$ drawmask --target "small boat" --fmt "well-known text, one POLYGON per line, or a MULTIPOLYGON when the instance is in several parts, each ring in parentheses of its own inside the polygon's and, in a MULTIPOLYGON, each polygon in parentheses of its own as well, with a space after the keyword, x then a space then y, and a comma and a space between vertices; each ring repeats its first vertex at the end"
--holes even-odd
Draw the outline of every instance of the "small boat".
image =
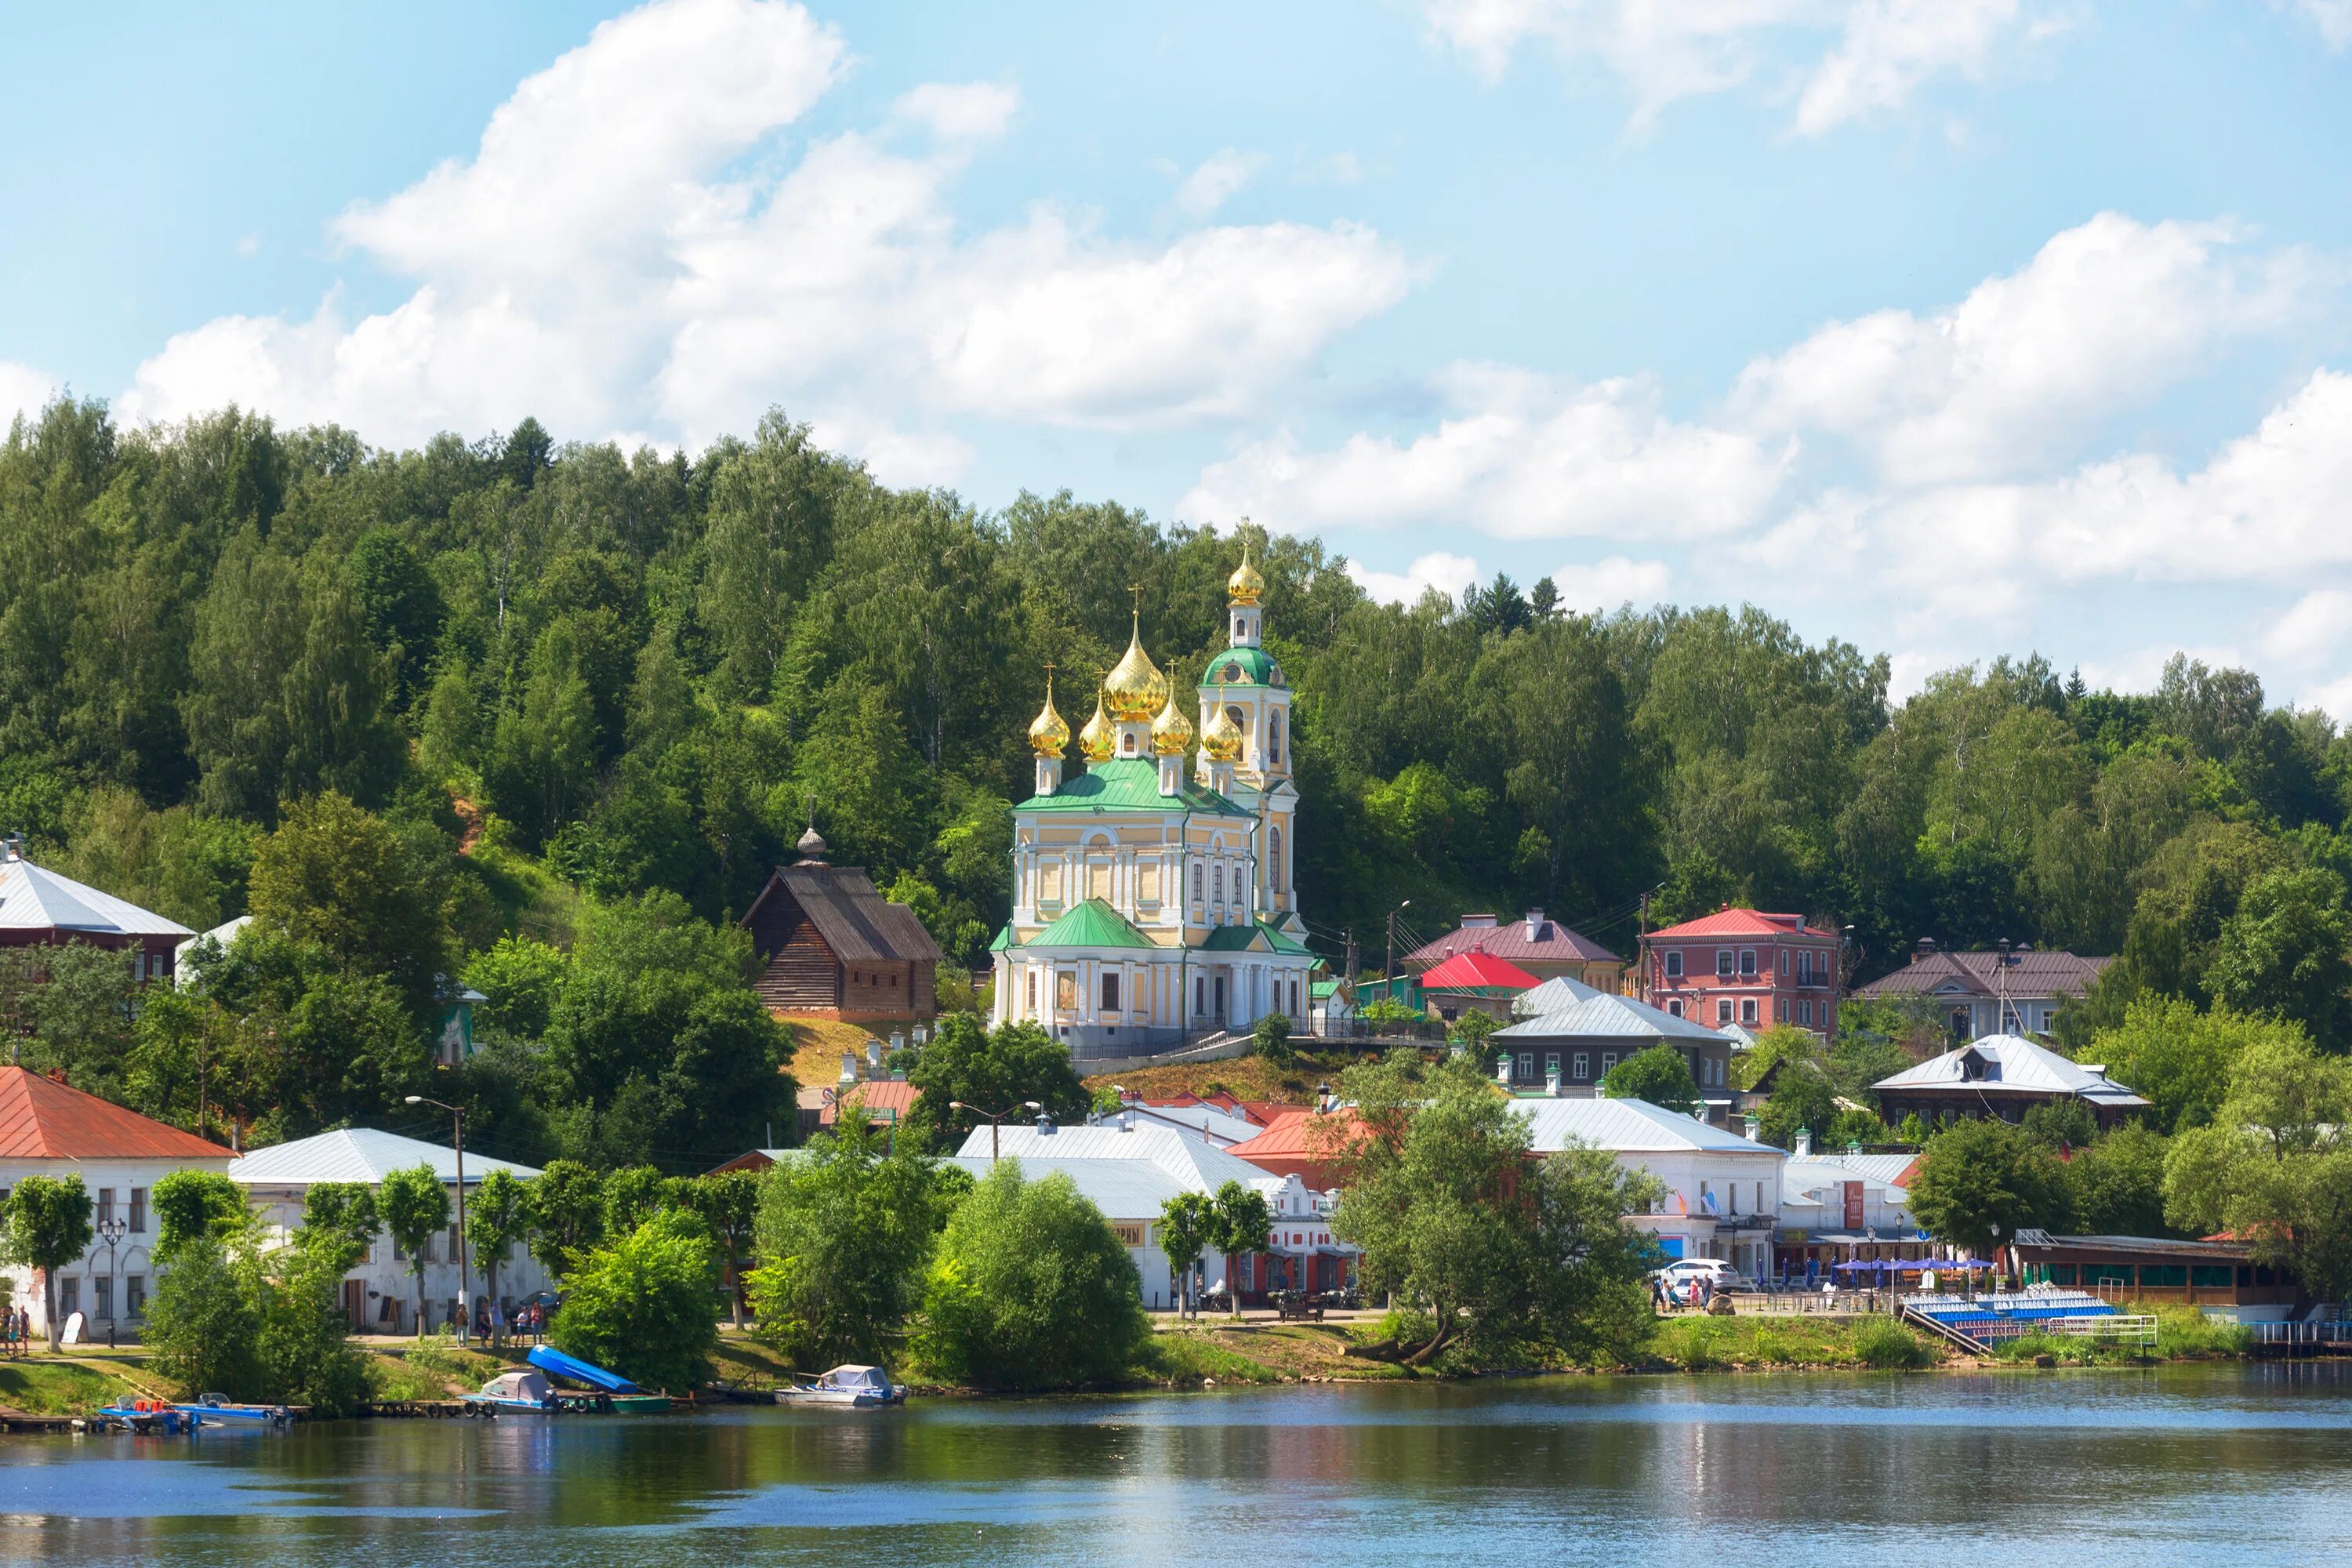
POLYGON ((531 1364, 552 1375, 583 1384, 599 1393, 596 1407, 624 1414, 651 1414, 669 1411, 672 1402, 669 1394, 645 1391, 625 1377, 543 1345, 533 1347, 527 1358, 531 1364))
POLYGON ((100 1407, 96 1415, 110 1423, 141 1434, 164 1433, 169 1434, 193 1433, 204 1423, 198 1415, 165 1400, 139 1398, 127 1403, 100 1407))
POLYGON ((289 1406, 237 1402, 220 1393, 206 1393, 192 1403, 182 1403, 177 1408, 200 1419, 205 1424, 282 1425, 290 1422, 293 1414, 289 1406))
POLYGON ((776 1390, 776 1402, 782 1405, 823 1408, 870 1408, 902 1404, 905 1389, 893 1385, 880 1367, 844 1364, 816 1377, 776 1390))
POLYGON ((564 1407, 544 1376, 536 1371, 517 1371, 499 1374, 487 1382, 478 1393, 463 1401, 468 1412, 491 1414, 507 1413, 545 1415, 558 1414, 564 1407))

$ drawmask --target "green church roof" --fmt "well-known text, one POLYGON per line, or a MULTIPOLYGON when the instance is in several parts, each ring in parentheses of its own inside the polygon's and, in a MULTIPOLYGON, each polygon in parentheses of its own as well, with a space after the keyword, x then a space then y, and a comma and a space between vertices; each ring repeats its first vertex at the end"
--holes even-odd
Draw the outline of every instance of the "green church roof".
POLYGON ((1197 813, 1250 818, 1254 814, 1215 792, 1201 788, 1187 776, 1180 784, 1177 796, 1160 795, 1156 762, 1139 758, 1124 758, 1099 763, 1064 782, 1055 795, 1032 796, 1016 809, 1026 811, 1171 811, 1188 809, 1197 813))
POLYGON ((1254 925, 1219 927, 1211 932, 1198 950, 1211 952, 1241 952, 1254 949, 1288 954, 1305 954, 1309 950, 1269 921, 1260 918, 1254 925), (1265 943, 1259 948, 1260 938, 1265 943))
POLYGON ((1213 658, 1203 672, 1202 686, 1238 685, 1283 686, 1286 679, 1277 662, 1262 647, 1237 647, 1229 648, 1213 658))
POLYGON ((1003 927, 990 944, 988 951, 992 952, 1007 951, 1017 945, 1013 936, 1012 925, 1008 924, 1003 927))
POLYGON ((1066 910, 1036 936, 1021 944, 1024 948, 1083 947, 1154 948, 1157 943, 1100 898, 1091 898, 1066 910))

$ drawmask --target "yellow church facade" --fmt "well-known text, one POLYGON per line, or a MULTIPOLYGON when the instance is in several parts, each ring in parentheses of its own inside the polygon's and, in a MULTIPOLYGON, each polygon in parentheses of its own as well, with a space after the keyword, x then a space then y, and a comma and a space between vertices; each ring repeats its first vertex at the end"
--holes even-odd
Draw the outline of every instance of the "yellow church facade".
POLYGON ((1307 1026, 1315 960, 1303 942, 1293 876, 1297 793, 1290 777, 1289 689, 1281 667, 1262 647, 1260 574, 1245 560, 1229 581, 1229 647, 1213 657, 1195 692, 1198 721, 1183 713, 1171 683, 1142 650, 1139 623, 1077 737, 1082 770, 1064 776, 1070 731, 1055 707, 1049 676, 1045 705, 1028 732, 1035 760, 1035 794, 1014 807, 1013 918, 994 944, 994 1022, 1035 1021, 1083 1059, 1145 1055, 1223 1031, 1246 1032, 1265 1014, 1283 1014, 1297 1030, 1307 1026))

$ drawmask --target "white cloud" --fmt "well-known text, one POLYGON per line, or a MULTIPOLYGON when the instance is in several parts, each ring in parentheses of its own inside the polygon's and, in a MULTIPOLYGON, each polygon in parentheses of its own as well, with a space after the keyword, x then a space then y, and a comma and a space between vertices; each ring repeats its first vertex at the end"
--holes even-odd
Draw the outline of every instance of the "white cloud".
POLYGON ((353 206, 333 224, 334 237, 415 285, 395 307, 353 319, 331 293, 310 317, 224 317, 176 336, 142 367, 122 407, 131 417, 173 417, 235 400, 293 421, 337 420, 389 443, 505 427, 530 413, 569 433, 641 432, 692 445, 748 424, 772 403, 842 435, 892 483, 950 479, 971 453, 940 426, 965 412, 1120 430, 1251 409, 1271 401, 1335 336, 1402 299, 1416 274, 1397 248, 1366 227, 1279 224, 1195 229, 1157 246, 1122 242, 1046 205, 992 232, 958 234, 950 189, 974 153, 1017 114, 1019 96, 1003 84, 926 84, 900 97, 878 129, 814 140, 787 159, 782 139, 845 68, 840 36, 782 0, 660 0, 612 22, 519 88, 493 115, 472 158, 449 160, 389 199, 353 206))
POLYGON ((2303 708, 2316 708, 2326 712, 2342 727, 2352 728, 2352 674, 2341 679, 2312 689, 2298 698, 2297 706, 2303 708))
POLYGON ((1386 602, 1411 605, 1417 602, 1425 591, 1434 587, 1458 604, 1465 591, 1482 579, 1479 565, 1475 559, 1437 551, 1416 558, 1402 574, 1371 571, 1352 561, 1347 564, 1347 574, 1371 597, 1386 602))
POLYGON ((1206 159, 1183 179, 1172 198, 1178 210, 1195 218, 1206 218, 1245 185, 1267 162, 1265 154, 1226 148, 1206 159))
POLYGON ((2314 293, 2314 268, 2294 249, 2250 258, 2234 250, 2244 236, 2228 224, 2137 221, 2108 212, 2055 236, 2019 271, 1985 279, 1954 308, 1928 316, 1895 309, 1827 325, 1781 354, 1754 361, 1740 376, 1732 405, 1761 431, 1821 430, 1853 440, 1897 484, 1941 483, 2036 471, 2068 455, 2105 417, 2147 402, 2233 340, 2289 323, 2314 293))
POLYGON ((45 374, 29 366, 0 361, 0 435, 4 433, 20 413, 29 418, 37 415, 54 395, 57 389, 55 382, 45 374))
POLYGON ((1305 532, 1328 526, 1464 525, 1502 538, 1554 538, 1630 532, 1687 540, 1729 533, 1753 522, 1779 488, 1789 458, 1749 435, 1672 421, 1661 413, 1654 386, 1629 379, 1568 386, 1490 365, 1458 365, 1438 378, 1441 395, 1453 412, 1433 429, 1403 441, 1360 433, 1324 451, 1305 450, 1285 431, 1207 468, 1178 510, 1201 521, 1248 515, 1275 529, 1305 532))
POLYGON ((1588 614, 1607 612, 1628 603, 1643 607, 1664 600, 1672 575, 1665 563, 1654 560, 1635 561, 1618 553, 1591 563, 1569 563, 1550 574, 1563 607, 1588 614))
POLYGON ((2291 0, 2294 9, 2317 27, 2323 39, 2330 49, 2340 49, 2352 45, 2352 0, 2291 0))
POLYGON ((2331 655, 2340 656, 2352 647, 2352 591, 2329 587, 2306 593, 2263 633, 2263 646, 2267 655, 2283 661, 2307 666, 2331 655))
POLYGON ((2051 29, 2043 15, 2017 0, 1420 0, 1420 8, 1433 33, 1488 76, 1498 75, 1523 47, 1546 47, 1571 69, 1594 64, 1622 81, 1633 99, 1634 124, 1643 125, 1677 100, 1733 89, 1792 64, 1803 78, 1795 124, 1800 133, 1815 134, 1874 111, 1902 107, 1929 78, 1949 71, 1975 79, 2051 29))

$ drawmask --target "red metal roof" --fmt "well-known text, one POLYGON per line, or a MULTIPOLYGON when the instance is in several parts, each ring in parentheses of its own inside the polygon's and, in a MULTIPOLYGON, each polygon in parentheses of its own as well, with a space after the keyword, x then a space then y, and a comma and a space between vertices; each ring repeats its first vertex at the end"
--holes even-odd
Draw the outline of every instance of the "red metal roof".
POLYGON ((78 1160, 106 1159, 230 1160, 235 1152, 19 1067, 0 1068, 0 1158, 78 1160))
POLYGON ((1496 989, 1516 991, 1529 989, 1539 984, 1538 978, 1508 961, 1479 949, 1460 952, 1425 972, 1420 978, 1423 991, 1496 989))
POLYGON ((1729 936, 1780 937, 1797 936, 1832 940, 1833 933, 1808 925, 1801 915, 1788 913, 1768 913, 1744 908, 1730 908, 1649 933, 1646 941, 1672 938, 1729 936))
POLYGON ((840 1103, 853 1103, 862 1106, 871 1119, 883 1121, 904 1121, 920 1096, 920 1090, 910 1083, 895 1079, 872 1079, 841 1089, 833 1100, 824 1104, 820 1113, 820 1125, 832 1125, 836 1123, 840 1103))
POLYGON ((1345 1129, 1354 1126, 1354 1112, 1344 1110, 1321 1114, 1308 1108, 1287 1108, 1266 1130, 1250 1139, 1231 1146, 1226 1152, 1253 1162, 1265 1157, 1289 1157, 1330 1158, 1333 1151, 1319 1146, 1315 1131, 1319 1123, 1345 1129))

